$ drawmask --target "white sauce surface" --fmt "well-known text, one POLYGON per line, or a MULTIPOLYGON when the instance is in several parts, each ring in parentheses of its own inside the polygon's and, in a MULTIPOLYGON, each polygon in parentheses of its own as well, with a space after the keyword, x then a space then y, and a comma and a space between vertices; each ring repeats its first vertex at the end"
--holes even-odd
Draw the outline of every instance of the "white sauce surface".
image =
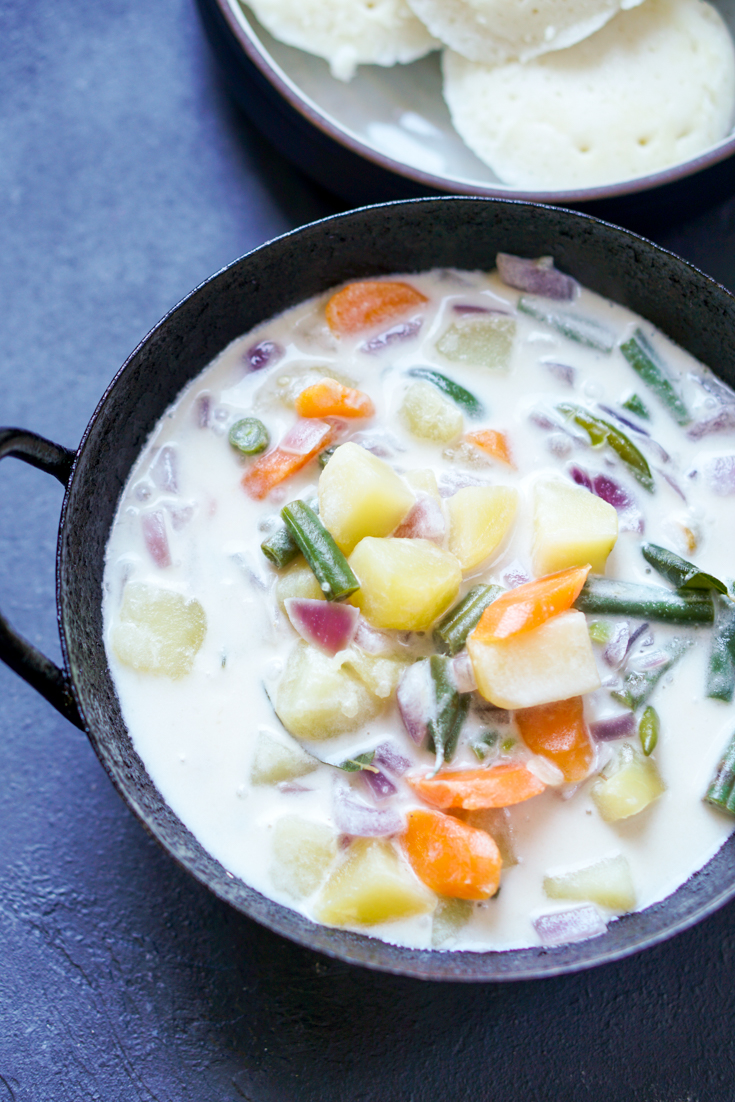
MULTIPOLYGON (((501 555, 465 577, 460 595, 479 580, 498 580, 511 564, 520 563, 531 577, 531 490, 535 479, 577 464, 593 472, 607 471, 629 490, 645 513, 645 539, 672 548, 716 576, 729 580, 735 536, 735 507, 731 498, 713 495, 701 472, 708 456, 735 454, 735 434, 710 435, 692 443, 640 381, 617 348, 608 356, 577 344, 519 313, 511 370, 506 374, 447 363, 434 343, 457 318, 452 303, 484 305, 514 313, 519 294, 492 274, 444 272, 404 277, 428 296, 420 335, 372 355, 359 349, 366 336, 335 339, 324 323, 325 296, 306 302, 234 342, 179 396, 154 431, 125 487, 108 545, 104 600, 108 660, 132 741, 163 797, 204 846, 228 871, 280 902, 310 915, 310 899, 299 905, 274 887, 271 876, 271 829, 280 816, 293 813, 331 824, 331 793, 336 771, 324 765, 303 779, 303 793, 249 784, 256 732, 281 730, 263 685, 272 692, 297 634, 276 606, 276 573, 259 550, 284 502, 314 495, 320 467, 314 462, 260 503, 250 500, 239 483, 246 465, 226 441, 230 425, 250 413, 263 419, 275 444, 295 421, 295 413, 277 400, 285 379, 325 365, 370 394, 378 412, 373 422, 354 422, 347 435, 370 434, 393 446, 388 460, 398 472, 431 466, 440 475, 467 471, 486 482, 518 486, 521 495, 516 526, 501 555), (139 674, 119 661, 108 641, 126 583, 130 578, 195 596, 207 612, 207 634, 190 674, 178 680, 139 674), (429 365, 460 379, 486 405, 487 417, 464 428, 487 427, 506 430, 518 470, 478 458, 475 466, 410 437, 397 417, 409 366, 429 365), (646 494, 609 449, 595 450, 560 431, 552 433, 529 420, 531 410, 552 410, 559 401, 615 406, 636 391, 653 415, 646 427, 671 458, 666 464, 644 438, 634 437, 654 469, 656 493, 646 494), (141 530, 142 513, 164 509, 172 565, 158 568, 146 549, 141 530), (149 473, 158 450, 167 443, 176 449, 177 493, 157 488, 149 473), (244 351, 263 338, 276 341, 287 351, 279 362, 256 373, 245 370, 244 351), (574 385, 559 381, 545 364, 552 361, 575 368, 574 385), (699 547, 693 554, 683 542, 683 525, 699 534, 699 547), (667 471, 687 496, 686 504, 659 473, 667 471), (199 425, 202 395, 209 400, 208 426, 199 425)), ((541 796, 508 809, 519 863, 503 872, 499 896, 478 905, 452 947, 460 949, 514 948, 538 944, 533 917, 576 906, 547 900, 541 885, 545 875, 623 852, 630 863, 640 909, 664 898, 713 855, 731 831, 733 820, 702 803, 702 796, 735 725, 734 707, 703 697, 711 628, 697 628, 696 644, 659 684, 651 700, 661 717, 661 736, 654 756, 668 791, 638 816, 614 824, 603 823, 588 792, 605 758, 604 743, 594 776, 573 792, 549 788, 541 796)), ((416 763, 428 767, 433 757, 410 744, 393 703, 364 731, 305 746, 335 764, 392 737, 416 763)), ((643 329, 668 363, 696 420, 712 415, 715 401, 699 380, 707 370, 644 322, 643 329)), ((638 534, 622 531, 607 564, 607 576, 666 585, 641 557, 638 534)), ((583 289, 573 308, 600 320, 623 341, 640 321, 631 312, 583 289)), ((431 946, 431 915, 360 930, 398 945, 431 946)), ((684 629, 652 624, 656 647, 684 629)), ((397 804, 405 809, 420 802, 400 781, 397 804)), ((461 744, 452 766, 479 764, 461 744)), ((596 649, 601 678, 612 676, 596 649)), ((349 781, 366 796, 358 774, 349 781)))

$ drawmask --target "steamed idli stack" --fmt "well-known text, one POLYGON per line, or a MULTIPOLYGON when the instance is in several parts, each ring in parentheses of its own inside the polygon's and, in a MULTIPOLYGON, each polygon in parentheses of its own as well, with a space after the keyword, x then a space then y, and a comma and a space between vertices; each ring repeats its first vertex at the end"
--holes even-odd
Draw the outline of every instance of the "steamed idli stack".
POLYGON ((426 27, 413 13, 405 0, 248 0, 249 5, 262 25, 278 40, 326 59, 333 76, 342 80, 350 80, 358 64, 372 63, 384 66, 413 61, 439 46, 426 27))
POLYGON ((726 136, 732 124, 735 95, 735 51, 727 28, 716 10, 703 0, 647 0, 639 7, 619 13, 598 32, 564 51, 546 53, 525 63, 513 61, 498 65, 478 64, 453 51, 444 52, 444 93, 456 129, 469 147, 508 185, 529 190, 594 186, 637 177, 689 159, 726 136))
POLYGON ((470 60, 487 64, 500 64, 511 59, 525 61, 552 50, 564 49, 586 38, 601 28, 622 9, 628 9, 638 5, 643 0, 409 0, 410 6, 432 33, 447 46, 470 60))

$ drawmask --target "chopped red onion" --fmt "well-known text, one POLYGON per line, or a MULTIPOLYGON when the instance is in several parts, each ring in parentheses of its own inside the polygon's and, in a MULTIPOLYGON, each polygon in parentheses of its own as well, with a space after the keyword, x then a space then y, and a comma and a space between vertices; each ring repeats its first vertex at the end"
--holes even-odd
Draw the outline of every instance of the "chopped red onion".
POLYGON ((360 777, 370 790, 374 797, 378 800, 384 800, 391 797, 397 792, 397 788, 389 778, 382 772, 365 769, 360 772, 360 777))
POLYGON ((650 438, 650 433, 640 425, 630 420, 612 407, 600 403, 599 408, 604 412, 613 417, 620 423, 638 433, 650 438))
POLYGON ((568 386, 573 386, 575 379, 575 369, 571 366, 555 362, 543 361, 543 366, 560 382, 568 386))
POLYGON ((460 489, 470 486, 486 486, 490 485, 488 480, 468 473, 463 471, 444 473, 439 480, 439 490, 441 498, 451 497, 460 489))
POLYGON ((390 636, 373 628, 363 617, 359 619, 353 642, 367 653, 375 655, 384 654, 392 649, 392 641, 390 636))
POLYGON ((465 694, 477 690, 477 685, 471 660, 468 652, 465 650, 456 655, 451 661, 451 672, 457 691, 461 694, 465 694))
POLYGON ((399 538, 415 538, 424 539, 439 543, 443 541, 446 530, 446 524, 444 515, 440 505, 431 495, 422 495, 416 502, 393 535, 399 538))
POLYGON ((535 259, 523 258, 510 254, 498 253, 496 259, 499 274, 504 283, 520 290, 559 301, 569 301, 576 295, 578 285, 575 280, 554 268, 553 259, 549 257, 542 257, 535 259))
POLYGON ((575 465, 570 468, 569 473, 576 484, 581 486, 594 494, 594 485, 591 477, 588 473, 578 466, 575 465))
POLYGON ((298 794, 313 791, 311 788, 292 781, 284 781, 277 784, 278 791, 288 794, 298 794))
POLYGON ((171 558, 163 513, 159 511, 142 514, 141 522, 145 544, 147 549, 157 566, 162 567, 167 567, 171 565, 171 558))
POLYGON ((501 576, 502 582, 509 588, 515 588, 532 580, 529 575, 522 565, 518 560, 514 560, 504 572, 501 576))
POLYGON ((371 836, 385 836, 402 832, 405 825, 401 816, 392 809, 379 809, 365 803, 356 796, 349 787, 338 785, 334 791, 334 821, 337 828, 341 833, 362 837, 371 836))
POLYGON ((422 660, 412 664, 403 674, 397 688, 397 703, 406 731, 416 744, 421 744, 426 737, 428 723, 433 706, 433 691, 428 660, 422 660))
POLYGON ((478 696, 472 700, 472 709, 475 714, 480 717, 481 721, 492 724, 508 725, 511 720, 511 714, 509 710, 500 708, 478 696))
POLYGON ((570 474, 574 481, 614 507, 619 514, 621 530, 643 533, 644 529, 644 519, 636 501, 630 493, 606 474, 591 475, 577 465, 570 467, 570 474))
POLYGON ((394 435, 388 433, 360 432, 351 437, 351 442, 357 444, 373 454, 381 458, 390 458, 397 452, 405 451, 406 449, 394 435))
POLYGON ((625 737, 632 737, 636 732, 636 724, 635 717, 632 712, 626 712, 612 717, 600 719, 589 724, 589 729, 592 736, 596 741, 610 741, 625 737))
POLYGON ((270 364, 276 363, 284 354, 283 348, 275 342, 268 340, 264 340, 255 344, 248 348, 244 355, 245 362, 252 371, 260 370, 270 364))
POLYGON ((687 499, 683 491, 674 478, 662 469, 658 469, 657 472, 671 487, 682 500, 687 504, 687 499))
POLYGON ((175 507, 167 503, 166 506, 170 516, 172 525, 175 531, 179 531, 187 525, 193 517, 194 513, 194 507, 190 505, 179 507, 175 507))
POLYGON ((617 624, 609 641, 603 653, 603 658, 607 665, 614 669, 618 669, 622 664, 628 651, 630 636, 629 622, 625 621, 617 624))
POLYGON ((460 315, 481 314, 496 314, 508 316, 509 312, 503 309, 487 307, 474 304, 458 303, 452 304, 452 311, 460 315))
POLYGON ((374 354, 382 351, 393 344, 414 338, 419 332, 423 323, 423 318, 417 317, 396 324, 387 330, 373 337, 361 346, 361 350, 367 353, 374 354))
POLYGON ((210 411, 211 405, 211 397, 207 394, 203 394, 198 397, 195 404, 195 419, 196 423, 199 428, 207 428, 209 424, 210 411))
POLYGON ((711 434, 735 429, 735 406, 726 406, 718 411, 714 416, 696 423, 688 429, 687 436, 693 440, 699 440, 705 436, 711 434))
POLYGON ((150 468, 150 475, 156 486, 163 490, 174 494, 178 492, 177 465, 175 448, 170 445, 165 445, 160 450, 150 468))
POLYGON ((293 626, 302 638, 331 655, 345 649, 351 642, 355 634, 360 614, 356 607, 345 604, 305 598, 287 598, 284 603, 287 614, 293 626))
MULTIPOLYGON (((631 652, 633 647, 639 640, 644 633, 648 630, 650 626, 648 622, 642 622, 630 637, 627 645, 626 658, 631 652)), ((651 636, 649 646, 653 641, 653 636, 651 636)))
POLYGON ((607 925, 595 907, 591 903, 565 911, 549 913, 532 920, 533 925, 543 945, 550 947, 586 940, 606 933, 607 925))
POLYGON ((401 776, 411 767, 411 762, 399 752, 394 743, 390 741, 386 741, 378 746, 375 750, 373 760, 373 764, 380 765, 396 776, 401 776))
POLYGON ((720 496, 728 496, 735 493, 735 455, 711 457, 704 465, 705 476, 712 490, 720 496))
POLYGON ((671 656, 662 650, 655 650, 645 654, 640 655, 635 662, 635 669, 638 671, 643 671, 656 669, 667 664, 671 661, 671 656))
POLYGON ((543 410, 534 409, 529 414, 529 420, 538 427, 546 430, 555 429, 559 429, 560 425, 543 410))
POLYGON ((325 422, 317 419, 306 418, 298 420, 279 444, 280 450, 298 455, 305 455, 313 451, 328 437, 332 430, 331 426, 325 422))

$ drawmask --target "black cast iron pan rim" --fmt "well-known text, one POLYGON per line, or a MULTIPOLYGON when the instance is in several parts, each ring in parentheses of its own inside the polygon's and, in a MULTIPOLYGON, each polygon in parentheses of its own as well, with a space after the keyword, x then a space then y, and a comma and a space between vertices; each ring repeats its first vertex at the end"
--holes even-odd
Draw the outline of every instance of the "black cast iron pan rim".
MULTIPOLYGON (((248 888, 253 903, 246 906, 227 890, 225 877, 215 884, 188 864, 168 843, 117 776, 106 754, 104 739, 85 718, 82 703, 72 668, 64 618, 62 532, 65 528, 74 480, 103 407, 133 360, 155 334, 162 329, 184 304, 206 291, 215 281, 245 259, 252 259, 278 243, 290 240, 324 225, 336 230, 359 215, 392 208, 456 204, 512 206, 561 213, 575 221, 594 223, 662 256, 669 257, 720 292, 732 298, 729 291, 688 262, 639 235, 583 213, 510 199, 459 195, 394 201, 361 207, 308 224, 266 242, 208 277, 166 314, 139 343, 106 388, 84 432, 72 465, 62 505, 56 559, 57 614, 64 667, 83 726, 102 764, 123 799, 149 833, 181 867, 216 895, 244 914, 298 944, 336 960, 410 978, 457 982, 503 982, 532 980, 575 973, 623 959, 665 941, 695 925, 735 897, 735 880, 678 920, 660 923, 650 932, 635 937, 629 944, 603 948, 607 936, 555 948, 538 947, 481 953, 407 949, 349 931, 338 931, 336 948, 319 936, 326 928, 248 888)), ((668 899, 614 922, 614 929, 666 908, 668 899)), ((232 884, 243 883, 232 877, 232 884)))
POLYGON ((687 178, 722 162, 735 154, 735 134, 695 157, 649 175, 595 187, 546 191, 467 183, 421 170, 394 159, 365 144, 334 123, 324 114, 312 106, 305 95, 298 92, 281 74, 255 40, 245 33, 233 11, 236 0, 204 0, 215 5, 248 59, 265 77, 296 113, 330 139, 356 155, 391 173, 440 192, 552 205, 563 209, 565 204, 575 204, 614 199, 649 191, 687 178))

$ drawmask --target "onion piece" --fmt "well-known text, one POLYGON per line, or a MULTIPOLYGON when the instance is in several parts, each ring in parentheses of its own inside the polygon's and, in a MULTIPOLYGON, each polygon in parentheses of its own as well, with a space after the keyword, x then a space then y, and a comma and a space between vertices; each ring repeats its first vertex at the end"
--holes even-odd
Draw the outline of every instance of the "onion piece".
POLYGON ((735 430, 735 406, 725 406, 710 418, 697 422, 687 430, 687 436, 691 439, 697 441, 710 434, 727 431, 735 430))
POLYGON ((396 698, 400 714, 407 732, 414 743, 421 744, 426 738, 428 725, 434 703, 433 688, 428 660, 421 660, 414 663, 404 672, 397 687, 396 698))
POLYGON ((620 714, 595 721, 589 724, 589 730, 594 740, 604 742, 626 737, 632 737, 636 732, 636 720, 632 712, 626 712, 620 714))
MULTIPOLYGON (((648 630, 650 626, 648 622, 642 622, 630 637, 627 645, 626 654, 626 659, 630 654, 633 647, 638 641, 644 633, 648 630)), ((653 643, 653 636, 651 636, 650 643, 653 643)))
POLYGON ((332 426, 321 420, 304 418, 299 420, 286 434, 278 446, 279 450, 296 455, 306 455, 314 451, 322 442, 328 438, 332 431, 332 426))
POLYGON ((471 486, 490 486, 489 479, 476 476, 464 471, 458 471, 456 472, 444 473, 439 480, 439 492, 441 497, 445 498, 453 496, 458 490, 471 486))
POLYGON ((161 511, 142 514, 141 522, 145 544, 148 551, 157 566, 164 568, 171 565, 171 558, 164 516, 161 511))
POLYGON ((637 532, 642 534, 644 530, 644 521, 643 516, 634 497, 620 484, 604 473, 593 475, 575 464, 569 471, 574 481, 614 507, 619 516, 621 530, 637 532))
POLYGON ((554 268, 553 257, 542 257, 535 259, 523 258, 510 254, 498 253, 496 259, 498 272, 504 283, 520 290, 559 301, 570 301, 575 295, 579 286, 575 280, 554 268))
POLYGON ((397 788, 393 783, 384 773, 379 770, 375 771, 365 769, 361 771, 360 775, 361 779, 368 787, 377 800, 384 800, 393 796, 397 792, 397 788))
POLYGON ((394 650, 393 641, 390 636, 374 628, 364 618, 360 617, 353 640, 356 645, 367 653, 374 655, 389 654, 394 650))
POLYGON ((352 605, 307 598, 287 598, 283 603, 290 621, 297 632, 306 642, 318 647, 329 655, 333 655, 349 646, 355 634, 360 615, 359 610, 352 605))
POLYGON ((400 322, 383 332, 373 337, 361 346, 362 351, 371 354, 379 353, 389 346, 415 337, 419 332, 423 323, 423 318, 416 317, 409 320, 400 322))
POLYGON ((543 945, 550 947, 586 940, 601 935, 607 931, 607 925, 595 907, 591 903, 571 909, 542 915, 531 921, 543 945))
POLYGON ((712 490, 720 496, 727 496, 735 493, 735 455, 713 456, 704 465, 704 474, 712 490))
POLYGON ((194 409, 195 419, 196 423, 199 428, 207 428, 209 423, 211 404, 211 399, 210 395, 205 393, 199 396, 196 401, 194 409))
POLYGON ((255 371, 260 370, 270 364, 276 363, 284 354, 283 348, 275 342, 268 340, 263 340, 249 347, 244 355, 245 361, 250 370, 255 371))
POLYGON ((550 361, 542 361, 543 365, 552 375, 558 381, 568 386, 573 386, 575 381, 575 369, 571 366, 556 362, 550 361))
POLYGON ((607 665, 613 669, 618 669, 623 663, 628 652, 630 637, 630 629, 628 621, 617 624, 611 637, 606 646, 602 656, 607 665))
POLYGON ((642 435, 650 438, 650 433, 640 425, 630 420, 612 407, 600 403, 599 408, 604 412, 613 417, 620 423, 624 425, 628 428, 642 435))
POLYGON ((446 521, 440 505, 431 495, 421 495, 402 522, 392 535, 398 538, 417 538, 439 543, 443 541, 446 530, 446 521))
POLYGON ((404 819, 393 809, 379 809, 365 803, 357 797, 349 787, 337 784, 334 791, 333 800, 334 821, 338 831, 345 834, 362 837, 391 835, 402 832, 405 828, 404 819))
POLYGON ((515 588, 532 580, 529 575, 522 565, 518 560, 514 560, 508 567, 501 576, 502 582, 509 588, 515 588))
POLYGON ((452 311, 460 315, 481 314, 492 314, 509 316, 509 311, 503 309, 483 306, 475 304, 461 303, 454 303, 452 306, 452 311))
POLYGON ((410 760, 403 756, 396 747, 394 743, 389 741, 380 744, 374 751, 373 764, 380 765, 396 776, 401 776, 412 766, 410 760))
POLYGON ((471 660, 468 651, 464 650, 455 656, 451 661, 451 674, 457 690, 460 694, 464 694, 472 692, 477 689, 477 684, 471 660))
POLYGON ((150 468, 149 474, 156 486, 163 490, 174 494, 178 493, 178 478, 176 454, 176 449, 170 445, 166 445, 160 449, 150 468))

